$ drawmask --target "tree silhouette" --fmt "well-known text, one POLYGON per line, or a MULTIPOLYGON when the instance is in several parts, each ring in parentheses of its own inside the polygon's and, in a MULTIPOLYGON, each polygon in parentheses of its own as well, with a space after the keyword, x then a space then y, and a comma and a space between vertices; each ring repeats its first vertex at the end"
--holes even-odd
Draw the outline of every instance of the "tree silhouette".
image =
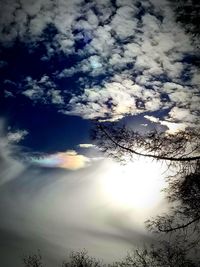
POLYGON ((34 254, 27 255, 22 258, 23 264, 24 262, 24 267, 43 267, 42 258, 40 251, 39 249, 38 252, 34 254))
POLYGON ((172 205, 170 213, 159 216, 152 220, 147 220, 147 225, 150 230, 157 230, 161 232, 169 232, 186 228, 192 225, 197 231, 200 218, 200 142, 199 129, 189 129, 175 134, 171 134, 164 132, 149 132, 142 134, 122 126, 117 127, 115 124, 109 124, 103 125, 98 123, 93 131, 92 136, 100 150, 107 154, 109 156, 119 161, 136 160, 140 157, 151 158, 152 160, 163 161, 167 164, 169 169, 173 170, 173 175, 167 176, 168 186, 165 190, 167 194, 167 198, 172 205))
POLYGON ((131 130, 124 126, 117 127, 113 124, 108 124, 107 126, 97 123, 95 127, 92 132, 92 137, 97 143, 100 149, 109 156, 121 161, 126 157, 132 158, 134 156, 139 156, 146 157, 158 160, 164 160, 170 163, 178 162, 180 165, 183 161, 185 165, 188 161, 191 167, 192 163, 200 159, 200 148, 199 131, 189 129, 185 132, 178 132, 176 135, 172 134, 166 134, 165 132, 161 132, 153 131, 142 134, 136 131, 131 130))
MULTIPOLYGON (((127 254, 125 258, 119 261, 109 264, 105 264, 97 259, 89 256, 87 250, 75 251, 71 252, 68 260, 62 263, 62 267, 125 267, 198 267, 200 263, 198 256, 196 259, 196 255, 189 255, 188 251, 191 249, 188 243, 179 238, 175 240, 171 241, 161 241, 155 245, 150 245, 143 248, 133 250, 127 254), (193 260, 195 256, 195 261, 193 260)), ((23 262, 25 267, 39 267, 43 266, 41 262, 42 258, 39 252, 38 254, 34 254, 24 257, 23 262)))
POLYGON ((188 257, 188 252, 187 247, 185 247, 181 245, 177 242, 161 241, 158 246, 152 245, 147 248, 146 248, 135 250, 127 254, 127 256, 122 260, 114 263, 109 266, 111 267, 176 267, 198 267, 200 262, 197 258, 195 261, 188 257))
MULTIPOLYGON (((103 267, 107 266, 105 265, 99 260, 88 255, 88 252, 84 249, 80 251, 72 251, 69 256, 69 258, 67 261, 63 261, 62 266, 63 267, 103 267)), ((22 258, 23 264, 24 267, 43 267, 42 258, 40 251, 39 249, 38 252, 38 253, 27 255, 22 258)))
POLYGON ((70 256, 68 261, 63 262, 62 267, 103 267, 103 264, 98 260, 94 258, 89 256, 87 251, 86 250, 83 250, 79 251, 75 251, 71 252, 70 256))
POLYGON ((200 230, 199 226, 200 216, 200 161, 197 161, 196 165, 196 169, 192 172, 181 177, 180 175, 168 178, 169 182, 169 186, 166 190, 168 199, 170 203, 177 203, 174 209, 172 209, 170 214, 166 214, 162 216, 158 216, 156 219, 150 220, 146 222, 149 229, 153 230, 157 229, 161 232, 169 232, 177 230, 182 230, 186 228, 190 228, 192 227, 199 236, 200 230))

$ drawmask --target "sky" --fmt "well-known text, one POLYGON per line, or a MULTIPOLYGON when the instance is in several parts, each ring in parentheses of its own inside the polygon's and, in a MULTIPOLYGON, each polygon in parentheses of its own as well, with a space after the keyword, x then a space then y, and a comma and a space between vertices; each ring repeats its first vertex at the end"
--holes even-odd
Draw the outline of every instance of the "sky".
POLYGON ((0 19, 0 83, 1 89, 0 112, 0 245, 1 260, 4 267, 12 267, 14 263, 20 265, 21 255, 40 249, 50 267, 61 261, 70 251, 85 248, 94 256, 110 261, 115 260, 124 255, 128 249, 153 240, 153 236, 144 229, 144 220, 165 209, 166 204, 160 191, 164 185, 163 166, 156 163, 140 161, 121 166, 101 153, 90 135, 95 121, 103 122, 123 123, 141 132, 156 129, 172 133, 199 125, 199 97, 200 71, 193 62, 197 54, 196 49, 182 26, 175 21, 175 15, 167 1, 151 0, 96 0, 92 1, 86 0, 5 0, 1 2, 0 19))

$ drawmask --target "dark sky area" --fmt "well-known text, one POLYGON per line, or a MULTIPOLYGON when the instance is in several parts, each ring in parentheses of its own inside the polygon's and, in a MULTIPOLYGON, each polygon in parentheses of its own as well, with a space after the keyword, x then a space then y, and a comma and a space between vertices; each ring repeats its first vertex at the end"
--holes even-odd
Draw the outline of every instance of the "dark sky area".
MULTIPOLYGON (((71 249, 87 248, 92 255, 110 261, 124 255, 129 248, 151 241, 152 237, 144 228, 143 221, 165 207, 165 202, 159 192, 162 182, 158 180, 156 185, 157 199, 148 207, 137 204, 137 199, 124 197, 128 191, 120 192, 120 178, 115 181, 113 177, 122 175, 133 176, 144 183, 145 172, 139 175, 138 169, 142 164, 125 169, 100 153, 90 137, 90 132, 96 120, 103 122, 123 123, 136 130, 143 132, 154 128, 172 133, 199 125, 199 98, 200 71, 194 63, 197 52, 189 37, 178 23, 168 1, 150 0, 97 0, 93 1, 85 0, 5 0, 0 3, 0 84, 1 90, 0 113, 0 219, 0 255, 2 267, 20 266, 20 255, 41 249, 50 267, 60 262, 71 249)), ((157 170, 157 179, 162 171, 161 166, 151 166, 151 172, 157 170)), ((134 184, 139 193, 138 199, 147 193, 138 190, 139 183, 134 184)))

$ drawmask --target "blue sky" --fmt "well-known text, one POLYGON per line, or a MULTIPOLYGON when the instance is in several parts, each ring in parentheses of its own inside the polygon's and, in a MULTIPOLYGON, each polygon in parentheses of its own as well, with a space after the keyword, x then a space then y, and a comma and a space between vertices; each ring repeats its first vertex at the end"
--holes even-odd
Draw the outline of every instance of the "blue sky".
POLYGON ((200 73, 194 62, 197 52, 182 27, 175 22, 175 17, 167 1, 151 0, 136 1, 126 0, 100 0, 96 1, 68 0, 59 0, 55 2, 50 0, 7 0, 2 3, 0 21, 0 69, 1 73, 0 84, 3 95, 0 108, 0 121, 2 172, 0 183, 0 215, 4 218, 0 225, 3 240, 1 244, 6 267, 12 266, 12 260, 7 257, 9 252, 13 253, 13 258, 18 260, 18 254, 27 249, 31 250, 41 247, 51 263, 63 257, 65 251, 85 247, 95 255, 110 260, 125 252, 128 248, 151 238, 135 221, 126 222, 132 212, 128 209, 122 210, 110 207, 98 189, 98 183, 107 171, 109 165, 115 168, 115 164, 101 155, 90 139, 90 131, 97 119, 101 122, 125 123, 131 127, 142 132, 153 127, 175 133, 188 127, 196 127, 199 123, 199 93, 200 73), (117 252, 112 251, 113 246, 117 252))

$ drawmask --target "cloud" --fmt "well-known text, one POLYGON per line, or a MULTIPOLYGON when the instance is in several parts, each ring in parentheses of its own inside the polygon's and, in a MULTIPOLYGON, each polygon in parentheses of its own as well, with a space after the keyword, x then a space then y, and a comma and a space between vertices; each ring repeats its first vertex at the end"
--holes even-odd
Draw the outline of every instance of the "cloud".
POLYGON ((164 120, 160 119, 153 116, 145 115, 144 118, 154 123, 156 123, 167 127, 169 129, 165 131, 167 132, 165 133, 175 134, 180 131, 184 131, 188 126, 193 127, 195 127, 195 124, 191 123, 190 124, 183 122, 179 121, 173 122, 173 119, 171 122, 170 119, 168 117, 163 119, 166 119, 164 120))
POLYGON ((93 144, 86 144, 85 143, 77 145, 81 148, 88 148, 95 147, 95 145, 93 144))
POLYGON ((36 43, 42 41, 46 48, 46 53, 42 58, 48 61, 54 55, 63 52, 65 56, 76 55, 76 62, 68 67, 64 66, 53 74, 53 81, 45 74, 38 80, 27 77, 22 93, 33 101, 57 105, 59 110, 66 114, 77 115, 87 119, 97 119, 114 121, 122 118, 127 115, 135 115, 145 112, 150 112, 160 110, 172 110, 168 117, 171 123, 175 123, 175 115, 171 116, 175 105, 178 113, 183 108, 188 109, 192 119, 197 120, 197 111, 199 111, 199 96, 198 92, 199 74, 196 67, 186 60, 187 56, 195 54, 190 38, 176 22, 175 17, 167 1, 163 0, 162 3, 156 0, 138 2, 128 1, 116 1, 115 5, 110 1, 96 1, 85 3, 80 0, 72 1, 64 1, 60 0, 53 4, 50 0, 25 1, 20 4, 16 1, 12 3, 8 0, 3 3, 0 25, 0 42, 5 45, 12 45, 17 37, 24 43, 36 43), (80 90, 76 89, 70 98, 65 99, 62 90, 56 82, 61 79, 73 78, 74 75, 77 79, 76 83, 80 90), (55 33, 51 40, 42 35, 47 27, 54 27, 55 33), (81 48, 78 47, 77 42, 81 42, 81 48))
POLYGON ((53 89, 48 91, 48 95, 51 99, 51 103, 54 104, 61 105, 59 104, 64 104, 64 100, 62 96, 61 95, 61 91, 59 90, 55 90, 53 89))
POLYGON ((126 115, 135 115, 144 112, 145 110, 150 111, 154 111, 158 109, 161 105, 160 100, 159 93, 153 90, 147 90, 143 87, 133 83, 133 81, 126 79, 119 81, 114 81, 109 83, 105 83, 104 87, 100 88, 98 86, 91 88, 85 89, 84 94, 80 96, 76 96, 72 98, 69 102, 69 111, 63 110, 63 113, 77 115, 87 119, 104 118, 111 120, 117 120, 121 118, 126 115))
POLYGON ((0 175, 0 187, 5 184, 11 181, 23 173, 25 169, 26 168, 24 164, 16 159, 13 155, 14 155, 19 152, 20 148, 14 144, 18 143, 29 133, 25 130, 20 130, 13 132, 9 132, 7 136, 5 134, 5 125, 6 125, 5 121, 1 117, 0 122, 0 175))
POLYGON ((198 121, 197 113, 192 114, 192 112, 186 108, 173 107, 169 113, 169 116, 172 121, 184 122, 193 123, 195 124, 199 122, 198 121))
POLYGON ((58 2, 54 3, 49 0, 25 1, 18 2, 18 1, 7 0, 3 2, 1 8, 0 31, 0 40, 3 44, 8 46, 13 44, 16 38, 26 42, 35 42, 40 40, 42 34, 45 28, 46 29, 48 25, 53 24, 59 32, 54 39, 55 45, 59 45, 60 49, 64 51, 67 51, 72 48, 73 44, 72 25, 75 19, 79 16, 80 12, 80 5, 81 1, 65 1, 59 0, 58 2))
POLYGON ((8 133, 7 137, 9 142, 15 142, 17 143, 24 139, 25 137, 28 133, 26 130, 17 130, 19 131, 12 132, 8 132, 8 133))
MULTIPOLYGON (((1 151, 1 165, 0 172, 1 176, 0 191, 0 204, 1 252, 4 256, 5 266, 12 266, 19 262, 20 255, 33 252, 40 248, 44 256, 49 262, 49 266, 54 266, 59 264, 66 256, 66 252, 73 250, 77 250, 84 247, 94 255, 109 261, 114 260, 117 254, 121 256, 135 244, 128 236, 129 230, 133 240, 137 239, 137 241, 144 240, 149 241, 149 237, 138 226, 138 217, 136 222, 133 217, 131 222, 127 224, 127 217, 130 217, 130 210, 125 210, 122 218, 122 213, 112 209, 108 203, 108 199, 104 198, 99 185, 103 173, 107 172, 107 166, 97 160, 88 172, 88 168, 83 168, 76 172, 67 172, 61 169, 44 169, 28 166, 26 162, 21 163, 18 159, 14 159, 11 150, 17 153, 17 148, 6 145, 1 137, 0 147, 1 151), (98 234, 107 232, 107 238, 103 238, 98 234), (112 224, 111 221, 118 221, 117 226, 112 224), (112 250, 104 250, 108 246, 112 247, 112 250), (12 253, 13 257, 8 257, 12 253)), ((74 169, 74 163, 80 155, 72 151, 66 153, 62 153, 61 158, 74 161, 70 164, 63 162, 74 169)), ((78 161, 84 159, 79 157, 78 161)), ((48 160, 53 160, 49 156, 48 160)))
POLYGON ((31 163, 45 167, 55 167, 62 168, 70 170, 76 170, 89 166, 89 165, 91 161, 89 158, 83 155, 79 154, 75 151, 73 150, 69 150, 71 151, 62 152, 58 152, 58 153, 40 157, 31 157, 30 161, 31 163))
MULTIPOLYGON (((151 2, 145 4, 141 3, 145 11, 143 15, 139 18, 139 13, 140 9, 130 1, 117 3, 116 13, 110 20, 110 24, 103 26, 99 26, 94 33, 91 43, 86 46, 87 53, 95 52, 107 63, 103 63, 96 74, 105 73, 112 76, 109 81, 103 81, 101 85, 94 87, 86 84, 82 95, 75 95, 66 106, 65 114, 71 114, 81 116, 88 119, 99 118, 103 121, 110 120, 115 121, 127 115, 134 115, 145 112, 150 112, 162 109, 169 109, 176 105, 180 107, 186 106, 193 112, 196 107, 199 100, 199 96, 195 87, 194 82, 196 78, 192 78, 192 74, 188 73, 191 77, 191 84, 184 85, 182 78, 183 73, 187 72, 187 65, 183 61, 185 54, 193 53, 193 49, 188 38, 183 31, 175 21, 173 15, 166 2, 158 7, 151 4, 151 2), (175 84, 173 90, 169 89, 170 84, 175 84), (98 38, 99 31, 105 38, 98 38), (119 42, 118 38, 127 42, 119 42), (127 66, 132 63, 132 68, 127 66), (167 97, 164 101, 163 94, 167 97), (115 73, 119 71, 119 75, 115 73)), ((94 72, 91 62, 87 62, 83 60, 82 63, 88 74, 92 76, 94 72)))
MULTIPOLYGON (((40 248, 45 260, 47 259, 50 267, 58 266, 70 250, 77 250, 84 247, 93 255, 99 258, 103 258, 107 261, 111 261, 115 260, 117 256, 122 257, 128 249, 135 245, 151 241, 151 237, 146 233, 143 227, 143 218, 135 217, 135 211, 129 209, 113 208, 112 201, 109 194, 105 197, 105 188, 102 187, 102 178, 106 180, 113 174, 116 173, 116 163, 110 161, 106 159, 101 160, 91 159, 74 151, 68 151, 45 156, 37 158, 29 158, 30 160, 35 161, 35 165, 30 166, 30 162, 24 160, 23 151, 19 144, 10 143, 4 133, 6 124, 0 120, 0 212, 1 258, 3 258, 4 266, 12 267, 15 264, 20 265, 20 255, 36 251, 40 248), (46 166, 58 166, 61 168, 38 168, 39 164, 46 166), (65 169, 78 170, 75 172, 69 172, 65 169), (90 164, 89 169, 84 167, 90 164), (113 248, 108 251, 107 247, 113 248)), ((82 144, 82 147, 87 147, 91 144, 82 144)))
POLYGON ((158 123, 156 122, 159 122, 159 118, 154 117, 152 116, 146 115, 143 117, 152 122, 158 123))
POLYGON ((97 76, 103 73, 105 73, 105 65, 100 56, 94 55, 83 60, 75 66, 70 68, 67 68, 63 70, 59 73, 57 77, 60 78, 64 78, 73 76, 75 74, 80 73, 84 74, 85 73, 89 74, 91 76, 97 76))
POLYGON ((138 22, 135 16, 138 12, 138 8, 132 4, 132 5, 127 6, 126 3, 122 3, 122 5, 118 8, 116 13, 113 18, 111 24, 112 29, 114 30, 117 36, 121 39, 125 39, 129 37, 134 36, 136 28, 137 28, 137 22, 138 22))
POLYGON ((46 104, 50 103, 56 105, 60 105, 64 104, 64 99, 62 95, 61 94, 61 90, 57 90, 55 83, 51 81, 51 80, 46 74, 39 79, 40 80, 32 79, 33 78, 28 76, 24 81, 25 85, 24 83, 25 90, 21 93, 32 100, 36 102, 43 102, 41 103, 46 104))
POLYGON ((8 97, 14 97, 13 93, 9 91, 5 90, 4 92, 4 96, 7 98, 8 97))
POLYGON ((188 126, 192 127, 192 126, 194 127, 195 125, 194 124, 190 125, 186 124, 187 123, 176 122, 172 122, 165 120, 167 121, 160 121, 160 124, 165 126, 169 129, 165 132, 172 134, 175 134, 180 131, 184 131, 188 126))

